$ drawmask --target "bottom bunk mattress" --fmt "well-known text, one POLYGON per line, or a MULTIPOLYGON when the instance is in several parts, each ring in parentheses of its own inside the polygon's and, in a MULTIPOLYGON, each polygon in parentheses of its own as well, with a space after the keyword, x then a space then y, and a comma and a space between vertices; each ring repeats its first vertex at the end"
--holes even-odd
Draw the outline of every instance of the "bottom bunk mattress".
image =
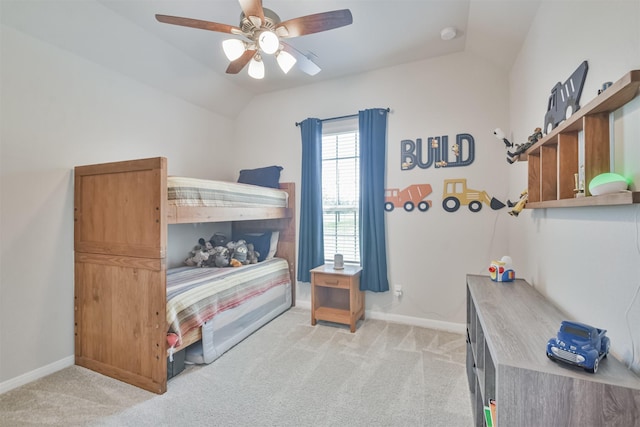
POLYGON ((291 284, 287 260, 276 258, 259 263, 235 268, 203 268, 183 267, 167 270, 167 319, 169 331, 178 335, 180 342, 182 337, 194 329, 202 327, 202 341, 192 346, 187 353, 187 360, 198 363, 209 363, 238 342, 291 306, 291 284))

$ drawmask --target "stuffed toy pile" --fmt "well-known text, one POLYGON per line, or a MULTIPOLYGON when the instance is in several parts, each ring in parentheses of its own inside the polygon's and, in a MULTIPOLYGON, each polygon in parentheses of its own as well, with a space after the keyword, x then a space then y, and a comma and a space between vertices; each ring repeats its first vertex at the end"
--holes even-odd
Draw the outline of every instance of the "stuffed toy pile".
POLYGON ((221 268, 230 266, 233 267, 257 263, 260 254, 256 251, 251 243, 247 244, 245 240, 232 241, 228 241, 226 237, 220 233, 216 233, 207 241, 203 238, 199 239, 198 243, 190 253, 189 257, 185 261, 186 266, 209 267, 216 267, 221 268))

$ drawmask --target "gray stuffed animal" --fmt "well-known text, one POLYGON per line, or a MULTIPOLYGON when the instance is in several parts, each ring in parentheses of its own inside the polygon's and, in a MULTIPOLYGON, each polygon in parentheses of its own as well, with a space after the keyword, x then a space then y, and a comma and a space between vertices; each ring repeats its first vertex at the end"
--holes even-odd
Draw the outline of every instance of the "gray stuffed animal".
POLYGON ((230 260, 229 250, 223 246, 218 246, 214 248, 214 263, 215 267, 223 268, 229 266, 230 260))
POLYGON ((229 242, 226 246, 232 250, 231 258, 236 260, 243 264, 247 264, 247 251, 248 253, 246 242, 245 240, 239 240, 236 242, 229 242))
POLYGON ((220 233, 213 233, 215 234, 211 237, 210 241, 214 248, 215 247, 220 246, 224 246, 228 243, 228 239, 227 238, 224 234, 220 233))
POLYGON ((252 243, 248 243, 246 244, 247 248, 247 264, 254 264, 258 263, 258 258, 260 255, 260 253, 254 249, 254 245, 252 243))
POLYGON ((214 267, 215 265, 215 256, 216 252, 213 245, 212 245, 211 241, 206 241, 202 238, 200 238, 199 241, 200 247, 201 247, 203 251, 207 252, 209 254, 208 258, 205 262, 204 266, 209 267, 214 267))
POLYGON ((196 247, 193 251, 192 249, 190 256, 185 260, 185 264, 188 266, 205 267, 209 258, 209 253, 200 247, 196 247))

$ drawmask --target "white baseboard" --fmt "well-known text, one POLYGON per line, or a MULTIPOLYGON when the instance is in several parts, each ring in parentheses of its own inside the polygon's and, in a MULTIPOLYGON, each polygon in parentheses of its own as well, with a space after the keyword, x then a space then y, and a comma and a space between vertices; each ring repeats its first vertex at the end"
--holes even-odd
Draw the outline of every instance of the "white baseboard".
POLYGON ((296 300, 296 307, 308 310, 310 310, 311 306, 311 305, 310 301, 303 300, 303 301, 296 300))
POLYGON ((65 368, 71 366, 75 363, 75 355, 70 356, 50 364, 26 373, 6 381, 0 383, 0 394, 4 393, 31 382, 49 375, 65 368))
MULTIPOLYGON (((462 324, 415 317, 388 313, 375 311, 365 311, 365 317, 371 319, 383 320, 389 322, 422 327, 437 330, 461 334, 465 334, 466 330, 466 325, 462 324)), ((296 307, 311 310, 311 305, 310 301, 296 301, 296 307)))
POLYGON ((422 318, 373 311, 371 312, 365 312, 366 316, 370 319, 384 320, 392 323, 396 323, 427 328, 436 330, 462 334, 464 335, 466 331, 466 324, 462 324, 422 318))

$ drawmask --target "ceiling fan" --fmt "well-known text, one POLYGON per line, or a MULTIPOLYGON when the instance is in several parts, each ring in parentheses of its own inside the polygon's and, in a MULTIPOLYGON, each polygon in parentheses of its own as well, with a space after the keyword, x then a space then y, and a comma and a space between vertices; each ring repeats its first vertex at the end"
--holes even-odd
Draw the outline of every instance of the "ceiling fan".
POLYGON ((228 39, 222 42, 225 56, 231 61, 225 72, 231 74, 237 74, 249 63, 248 73, 252 77, 258 79, 263 78, 265 73, 262 55, 275 55, 280 68, 286 73, 296 64, 304 72, 312 76, 320 72, 320 67, 302 53, 282 40, 286 39, 321 32, 352 24, 353 20, 352 15, 349 9, 343 9, 309 15, 291 19, 282 22, 277 14, 271 10, 263 7, 261 0, 238 0, 242 10, 239 27, 231 25, 195 19, 155 14, 156 18, 159 22, 242 36, 246 39, 228 39))

